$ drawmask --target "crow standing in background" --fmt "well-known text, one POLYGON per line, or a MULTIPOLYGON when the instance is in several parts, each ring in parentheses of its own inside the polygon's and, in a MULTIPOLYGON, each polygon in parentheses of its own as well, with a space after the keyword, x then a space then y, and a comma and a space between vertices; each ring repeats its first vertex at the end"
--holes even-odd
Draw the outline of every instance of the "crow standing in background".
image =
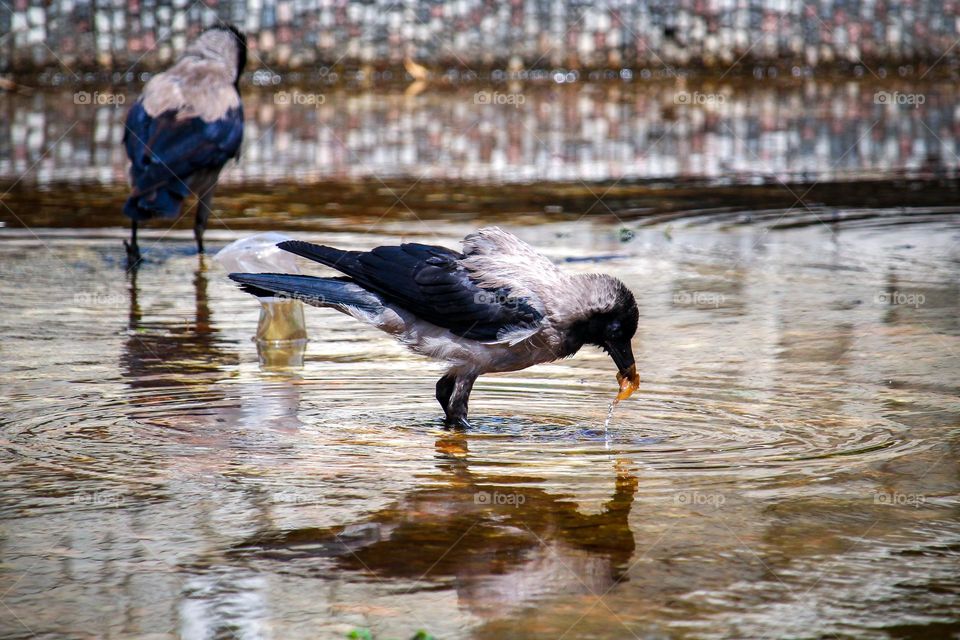
POLYGON ((150 79, 144 87, 142 95, 129 110, 125 124, 124 145, 131 164, 130 172, 132 191, 123 208, 125 215, 131 218, 131 240, 126 245, 129 266, 140 262, 137 234, 138 223, 157 217, 178 217, 186 196, 193 194, 198 198, 194 230, 198 251, 203 252, 203 235, 211 209, 214 190, 221 170, 228 160, 238 156, 243 136, 243 110, 238 84, 246 63, 247 49, 245 36, 233 26, 217 27, 205 31, 187 48, 174 66, 150 79))
POLYGON ((475 380, 483 373, 513 371, 574 355, 585 343, 603 348, 617 365, 620 390, 617 400, 628 398, 640 385, 630 341, 637 330, 639 313, 633 294, 619 279, 603 274, 569 275, 515 236, 495 227, 479 229, 464 239, 462 253, 445 248, 415 243, 378 247, 368 252, 346 251, 296 240, 279 243, 280 248, 336 269, 348 277, 324 278, 285 274, 229 274, 245 291, 259 297, 290 296, 316 306, 333 308, 391 334, 414 352, 447 363, 450 367, 436 385, 436 396, 445 412, 447 425, 467 427, 468 400, 475 380))

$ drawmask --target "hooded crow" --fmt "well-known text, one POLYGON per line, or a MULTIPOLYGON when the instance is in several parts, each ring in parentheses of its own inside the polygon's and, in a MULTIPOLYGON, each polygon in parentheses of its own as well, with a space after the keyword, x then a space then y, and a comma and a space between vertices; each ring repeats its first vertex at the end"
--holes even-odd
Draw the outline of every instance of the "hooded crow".
POLYGON ((131 220, 131 240, 126 245, 129 265, 137 264, 141 259, 136 236, 138 223, 156 217, 178 217, 184 198, 192 192, 198 199, 194 230, 198 251, 203 253, 203 235, 211 209, 214 190, 220 171, 228 160, 238 156, 243 136, 243 112, 238 83, 246 63, 247 49, 245 36, 233 26, 218 27, 205 31, 187 48, 174 66, 150 79, 145 86, 142 95, 128 111, 123 142, 131 163, 130 174, 132 190, 122 210, 131 220))
POLYGON ((285 241, 276 246, 339 271, 347 277, 322 278, 298 275, 233 273, 228 276, 257 297, 288 296, 318 307, 331 307, 390 334, 414 352, 447 363, 448 369, 436 386, 436 396, 446 415, 446 425, 467 427, 468 400, 476 378, 485 373, 514 371, 574 355, 584 344, 595 345, 606 351, 617 365, 620 390, 616 400, 628 398, 640 385, 631 344, 638 325, 639 311, 632 292, 618 279, 604 274, 566 274, 522 240, 496 227, 486 227, 464 237, 462 253, 443 247, 414 243, 378 247, 370 251, 347 251, 300 241, 285 241))

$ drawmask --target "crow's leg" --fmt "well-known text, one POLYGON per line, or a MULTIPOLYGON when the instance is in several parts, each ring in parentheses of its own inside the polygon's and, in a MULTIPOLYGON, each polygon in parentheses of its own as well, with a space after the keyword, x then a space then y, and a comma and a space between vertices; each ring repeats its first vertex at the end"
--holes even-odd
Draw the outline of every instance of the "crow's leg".
POLYGON ((204 253, 203 237, 210 214, 212 210, 212 203, 214 191, 214 187, 212 185, 202 193, 197 202, 194 232, 197 248, 199 253, 204 253))
POLYGON ((129 242, 124 241, 124 245, 126 249, 127 257, 127 263, 128 269, 134 268, 140 264, 141 260, 141 256, 138 245, 137 238, 137 220, 131 220, 131 237, 129 242))
MULTIPOLYGON (((448 427, 469 428, 470 424, 467 419, 469 397, 477 375, 470 374, 457 376, 444 385, 452 388, 446 403, 441 402, 446 414, 445 423, 448 427)), ((438 397, 442 382, 452 377, 447 375, 438 384, 438 397)))
POLYGON ((436 383, 436 397, 446 415, 449 411, 449 402, 455 386, 455 377, 452 375, 445 375, 436 383))

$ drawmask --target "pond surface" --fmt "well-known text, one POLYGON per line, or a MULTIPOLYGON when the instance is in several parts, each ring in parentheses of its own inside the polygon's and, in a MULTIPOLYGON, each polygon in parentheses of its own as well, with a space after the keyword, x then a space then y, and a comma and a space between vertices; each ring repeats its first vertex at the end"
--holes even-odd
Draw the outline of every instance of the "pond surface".
MULTIPOLYGON (((309 209, 343 184, 261 186, 241 180, 218 201, 222 217, 208 236, 214 250, 258 227, 352 249, 405 239, 453 246, 475 227, 492 222, 510 229, 571 271, 606 271, 621 277, 636 292, 642 313, 634 346, 643 385, 603 426, 617 384, 609 358, 589 348, 568 361, 480 379, 471 401, 471 431, 446 431, 433 392, 441 368, 405 352, 390 339, 330 310, 306 309, 310 342, 302 369, 263 370, 253 341, 259 306, 230 283, 216 261, 195 254, 190 229, 155 226, 142 239, 147 263, 134 275, 122 268, 121 186, 113 178, 97 183, 44 182, 32 175, 0 197, 0 297, 0 637, 343 638, 351 629, 368 628, 378 638, 407 638, 421 628, 440 638, 948 638, 960 634, 960 361, 960 209, 955 206, 765 206, 764 192, 748 206, 720 207, 738 196, 704 186, 686 211, 614 198, 585 217, 594 196, 624 185, 592 183, 565 197, 562 212, 515 191, 505 214, 453 200, 451 216, 424 191, 425 208, 388 207, 404 189, 375 202, 344 196, 337 207, 309 209)), ((953 186, 926 186, 925 196, 957 204, 953 186)), ((445 184, 435 192, 469 194, 478 186, 445 184)))

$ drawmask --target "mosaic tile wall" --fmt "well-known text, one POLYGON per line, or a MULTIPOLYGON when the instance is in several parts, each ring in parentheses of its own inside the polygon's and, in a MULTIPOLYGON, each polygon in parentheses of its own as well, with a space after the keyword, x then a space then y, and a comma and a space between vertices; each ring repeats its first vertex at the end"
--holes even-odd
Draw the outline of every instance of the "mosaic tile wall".
POLYGON ((814 66, 863 62, 867 66, 923 61, 943 67, 955 64, 960 53, 960 0, 597 0, 508 0, 500 3, 487 0, 364 0, 261 0, 206 2, 187 0, 8 0, 0 3, 0 71, 24 72, 38 68, 65 68, 71 72, 93 69, 128 70, 166 65, 196 31, 220 21, 237 23, 251 35, 253 65, 280 71, 322 65, 398 65, 407 57, 429 65, 462 69, 525 68, 709 67, 723 70, 738 61, 814 66))

